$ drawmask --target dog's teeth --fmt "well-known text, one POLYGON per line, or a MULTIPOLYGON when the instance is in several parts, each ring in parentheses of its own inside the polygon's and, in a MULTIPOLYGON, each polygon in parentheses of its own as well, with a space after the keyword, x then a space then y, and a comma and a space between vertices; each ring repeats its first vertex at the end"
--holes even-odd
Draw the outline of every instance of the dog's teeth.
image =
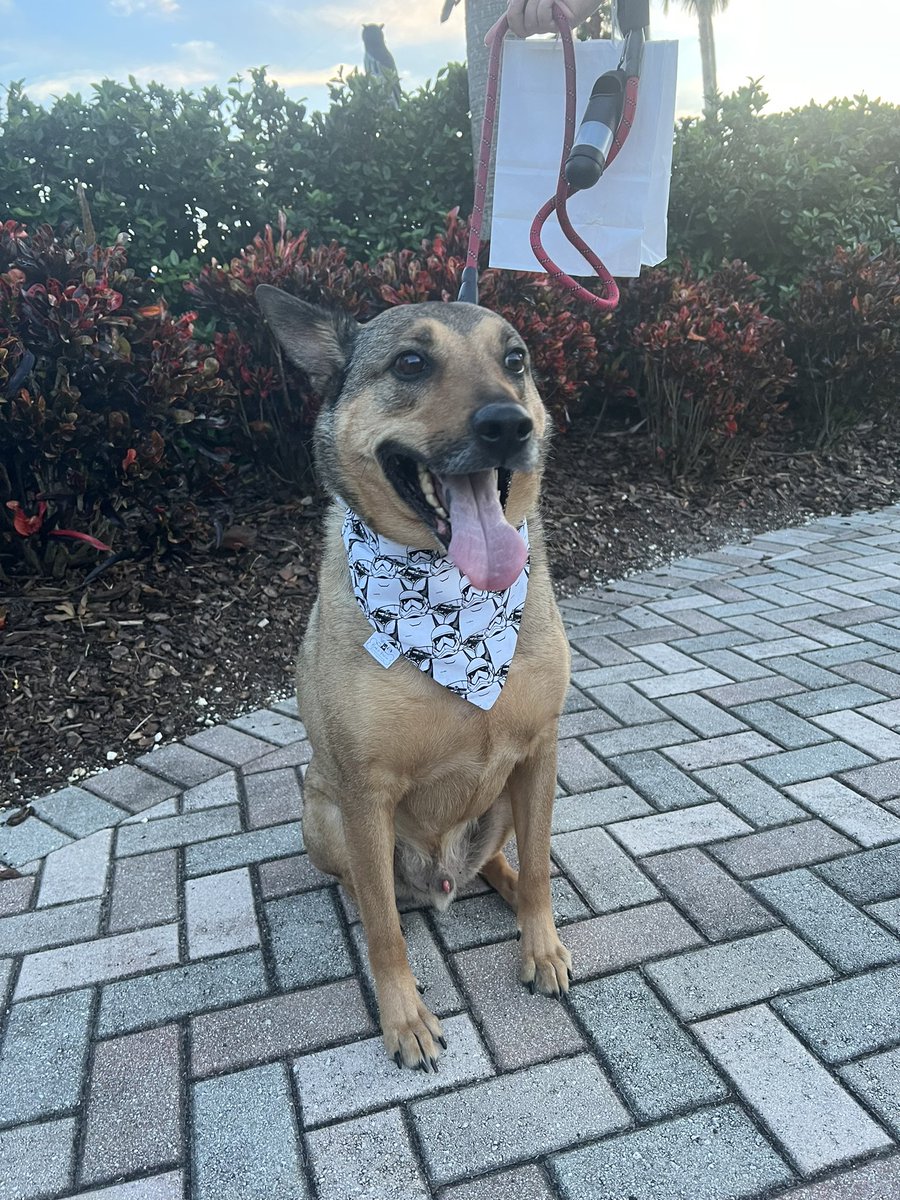
POLYGON ((438 515, 444 519, 448 519, 448 514, 444 507, 438 504, 435 504, 435 510, 438 515))

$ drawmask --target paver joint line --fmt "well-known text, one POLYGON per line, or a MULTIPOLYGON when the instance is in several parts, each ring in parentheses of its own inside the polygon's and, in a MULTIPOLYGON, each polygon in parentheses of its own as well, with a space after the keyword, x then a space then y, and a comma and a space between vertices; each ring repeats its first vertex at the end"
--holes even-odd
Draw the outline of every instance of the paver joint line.
POLYGON ((876 514, 824 519, 691 557, 560 604, 576 654, 560 735, 551 890, 560 935, 573 953, 573 984, 566 1004, 528 994, 518 983, 514 916, 486 884, 476 881, 443 917, 405 908, 402 919, 410 960, 449 1036, 439 1075, 400 1072, 384 1057, 364 933, 348 897, 307 858, 299 818, 310 745, 291 697, 35 800, 35 815, 16 827, 0 825, 0 861, 22 873, 0 881, 0 1200, 308 1200, 663 1200, 743 1200, 772 1194, 798 1200, 894 1200, 900 1196, 900 504, 876 514))

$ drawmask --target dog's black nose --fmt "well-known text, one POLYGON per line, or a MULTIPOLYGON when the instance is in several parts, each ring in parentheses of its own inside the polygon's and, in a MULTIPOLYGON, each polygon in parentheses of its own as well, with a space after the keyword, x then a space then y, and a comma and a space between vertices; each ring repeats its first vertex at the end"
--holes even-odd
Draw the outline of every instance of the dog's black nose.
POLYGON ((531 437, 533 429, 532 419, 520 405, 508 402, 488 404, 475 411, 471 418, 471 428, 481 445, 492 452, 502 461, 512 456, 526 445, 531 437))

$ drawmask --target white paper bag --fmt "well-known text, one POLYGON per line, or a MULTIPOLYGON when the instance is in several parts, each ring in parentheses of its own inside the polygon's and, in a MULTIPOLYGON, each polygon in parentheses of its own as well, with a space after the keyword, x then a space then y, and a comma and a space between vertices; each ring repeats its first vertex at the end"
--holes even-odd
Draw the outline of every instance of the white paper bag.
MULTIPOLYGON (((645 45, 634 125, 621 151, 593 188, 577 193, 568 201, 568 213, 576 230, 599 256, 614 277, 639 276, 641 265, 653 265, 666 258, 667 212, 672 155, 678 42, 652 40, 645 45)), ((503 52, 490 254, 490 266, 527 271, 542 270, 529 245, 529 231, 536 212, 555 192, 564 135, 565 76, 562 46, 559 41, 507 40, 503 52)), ((575 43, 577 75, 576 134, 597 76, 618 66, 624 43, 593 40, 575 43)), ((591 268, 563 235, 553 213, 543 227, 542 242, 552 260, 571 276, 591 276, 591 268)))

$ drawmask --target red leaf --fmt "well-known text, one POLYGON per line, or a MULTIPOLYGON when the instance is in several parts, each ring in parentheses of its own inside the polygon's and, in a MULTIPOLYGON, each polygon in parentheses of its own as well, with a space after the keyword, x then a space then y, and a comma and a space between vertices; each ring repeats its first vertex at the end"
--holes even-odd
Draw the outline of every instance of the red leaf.
POLYGON ((51 532, 50 536, 59 537, 64 537, 82 541, 99 550, 111 552, 112 548, 91 535, 78 531, 66 529, 59 529, 51 532))
POLYGON ((22 509, 19 501, 8 501, 6 506, 14 512, 13 524, 16 531, 23 537, 28 537, 38 532, 42 526, 47 509, 47 504, 43 501, 38 502, 38 510, 35 515, 29 516, 22 509))
POLYGON ((128 468, 135 463, 137 456, 136 450, 130 447, 127 451, 122 461, 122 470, 126 472, 128 468))

